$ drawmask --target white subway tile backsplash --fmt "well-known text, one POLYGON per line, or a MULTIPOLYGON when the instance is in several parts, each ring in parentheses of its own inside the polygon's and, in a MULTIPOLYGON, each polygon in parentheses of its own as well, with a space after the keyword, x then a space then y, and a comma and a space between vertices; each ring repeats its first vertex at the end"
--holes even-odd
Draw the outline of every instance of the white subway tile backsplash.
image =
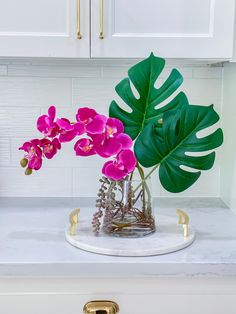
POLYGON ((30 64, 39 66, 37 65, 43 66, 47 65, 52 66, 68 66, 91 67, 95 67, 100 68, 104 66, 125 66, 128 68, 134 64, 140 61, 140 59, 133 59, 135 58, 127 59, 123 58, 119 59, 105 58, 91 58, 93 59, 87 58, 80 58, 76 59, 70 58, 72 59, 58 58, 27 58, 27 60, 30 60, 30 64))
POLYGON ((0 137, 4 137, 8 136, 13 138, 17 136, 28 136, 31 138, 39 135, 39 133, 36 129, 36 121, 37 117, 40 113, 40 108, 16 108, 8 107, 10 108, 4 107, 3 109, 0 105, 0 137))
POLYGON ((87 106, 95 107, 99 112, 106 113, 108 112, 108 108, 110 103, 114 98, 116 96, 115 87, 118 84, 119 80, 114 78, 92 78, 90 79, 86 78, 81 79, 73 79, 73 106, 77 107, 86 105, 87 106))
MULTIPOLYGON (((188 67, 179 67, 177 68, 180 73, 181 73, 184 78, 184 79, 191 78, 192 78, 192 73, 193 69, 188 67)), ((161 73, 160 75, 160 79, 167 79, 173 69, 173 67, 165 67, 161 73)))
POLYGON ((6 76, 7 74, 7 66, 5 65, 0 65, 0 76, 6 76))
POLYGON ((71 168, 62 167, 49 170, 45 168, 40 171, 34 173, 29 176, 24 175, 24 169, 19 167, 11 168, 5 167, 0 169, 0 197, 3 196, 12 197, 10 196, 25 197, 39 197, 43 196, 48 197, 64 197, 72 195, 72 172, 71 168))
MULTIPOLYGON (((28 77, 26 76, 35 77, 60 77, 65 78, 70 77, 68 78, 79 77, 97 77, 101 76, 101 70, 99 67, 77 66, 57 66, 31 65, 27 66, 21 65, 9 65, 8 68, 8 75, 11 76, 21 76, 28 77)), ((1 67, 0 69, 0 75, 1 73, 1 67)))
POLYGON ((186 79, 183 84, 181 88, 186 94, 188 97, 189 101, 191 104, 202 105, 209 105, 214 104, 215 109, 220 113, 221 107, 221 87, 222 81, 219 79, 186 79))
MULTIPOLYGON (((106 66, 102 67, 102 77, 107 78, 117 78, 121 80, 122 79, 126 77, 128 77, 128 68, 124 66, 113 66, 109 65, 111 66, 106 66)), ((184 78, 192 78, 193 74, 193 69, 189 67, 178 67, 179 72, 183 75, 184 78)), ((166 79, 170 74, 173 68, 174 67, 165 67, 161 73, 159 77, 161 79, 166 79)))
POLYGON ((128 76, 127 69, 128 71, 128 68, 123 66, 105 66, 107 67, 102 67, 102 77, 107 78, 115 78, 122 79, 128 76))
POLYGON ((89 197, 91 196, 96 197, 100 185, 99 180, 102 176, 100 167, 85 167, 83 168, 79 168, 73 169, 73 196, 75 197, 80 196, 85 197, 89 197))
POLYGON ((0 137, 0 166, 3 166, 10 165, 11 159, 11 151, 10 138, 8 138, 0 137))
MULTIPOLYGON (((10 60, 0 60, 0 196, 91 196, 95 196, 99 187, 98 181, 101 176, 101 168, 106 160, 98 156, 84 157, 76 157, 73 148, 74 143, 63 144, 60 152, 51 160, 44 160, 42 169, 29 176, 24 176, 24 170, 18 164, 24 153, 17 148, 24 142, 29 139, 43 136, 36 130, 36 120, 39 115, 47 113, 47 108, 54 103, 58 108, 57 113, 58 117, 67 117, 74 121, 78 106, 92 106, 99 112, 107 114, 110 102, 115 99, 123 106, 123 102, 115 92, 115 86, 125 77, 130 66, 137 62, 137 60, 89 60, 67 61, 59 60, 55 61, 31 60, 14 61, 10 60)), ((201 65, 185 66, 179 64, 178 69, 183 75, 185 80, 180 90, 184 90, 188 96, 190 103, 208 105, 214 103, 216 110, 220 112, 221 99, 222 67, 209 67, 201 65)), ((220 168, 218 160, 213 170, 205 172, 197 183, 187 191, 177 196, 219 196, 219 177, 220 168)), ((152 177, 152 188, 154 196, 176 196, 167 192, 161 187, 158 176, 158 171, 152 177)), ((161 85, 170 73, 172 66, 167 61, 167 66, 164 70, 157 85, 161 85)))
POLYGON ((223 70, 223 67, 198 67, 193 69, 193 78, 200 78, 217 79, 221 79, 223 70))
POLYGON ((23 77, 0 77, 0 107, 4 106, 7 107, 37 107, 48 106, 52 104, 57 104, 57 106, 65 106, 67 107, 71 105, 71 79, 65 78, 45 78, 23 77))

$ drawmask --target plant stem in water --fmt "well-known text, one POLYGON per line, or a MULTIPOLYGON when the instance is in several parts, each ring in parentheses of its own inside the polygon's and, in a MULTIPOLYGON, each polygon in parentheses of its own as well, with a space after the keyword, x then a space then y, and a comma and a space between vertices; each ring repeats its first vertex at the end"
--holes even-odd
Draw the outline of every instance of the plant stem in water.
MULTIPOLYGON (((152 170, 144 177, 144 180, 148 179, 153 172, 158 168, 159 164, 155 166, 154 166, 152 170)), ((142 183, 141 183, 134 189, 134 193, 141 187, 142 183)))

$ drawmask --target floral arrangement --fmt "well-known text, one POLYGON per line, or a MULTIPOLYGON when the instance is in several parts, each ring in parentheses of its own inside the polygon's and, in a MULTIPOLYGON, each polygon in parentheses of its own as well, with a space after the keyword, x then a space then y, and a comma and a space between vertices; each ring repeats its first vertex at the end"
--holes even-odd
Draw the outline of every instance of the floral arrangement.
POLYGON ((98 211, 94 214, 93 227, 96 235, 100 228, 100 219, 105 211, 103 226, 106 233, 119 232, 125 230, 130 231, 129 227, 141 228, 154 230, 154 222, 150 208, 150 192, 146 181, 155 170, 159 169, 159 178, 162 185, 166 190, 175 193, 181 192, 192 186, 201 175, 201 171, 212 168, 215 158, 214 149, 221 145, 223 141, 223 131, 219 128, 202 136, 201 131, 205 130, 214 125, 220 119, 212 105, 208 106, 192 105, 182 91, 175 93, 183 82, 183 78, 177 69, 173 69, 169 76, 161 86, 156 89, 155 84, 165 65, 165 60, 151 54, 148 58, 131 67, 128 72, 128 77, 123 79, 114 89, 130 109, 129 111, 123 108, 115 101, 110 102, 109 117, 98 113, 94 109, 85 107, 79 108, 74 121, 70 121, 66 118, 56 118, 56 109, 53 105, 48 109, 48 114, 40 116, 37 121, 37 128, 44 136, 40 139, 33 139, 23 144, 20 149, 26 152, 21 162, 22 167, 27 167, 25 173, 28 175, 41 168, 43 158, 52 159, 61 148, 61 144, 71 141, 79 137, 74 146, 76 156, 89 156, 97 154, 103 158, 110 158, 104 164, 102 171, 103 176, 97 202, 98 211), (127 180, 132 183, 133 174, 136 168, 142 181, 136 188, 131 184, 126 187, 127 180), (143 202, 141 210, 136 206, 139 199, 143 202), (142 166, 151 169, 145 176, 142 166), (135 88, 139 96, 134 95, 133 89, 135 88), (117 190, 121 196, 117 200, 117 190))
POLYGON ((75 142, 74 149, 77 156, 90 156, 96 154, 104 158, 114 157, 113 161, 110 160, 105 163, 102 169, 102 173, 107 177, 114 180, 120 180, 125 177, 134 170, 136 163, 136 159, 133 151, 131 150, 133 142, 129 135, 124 133, 124 127, 122 122, 115 118, 110 118, 104 115, 99 114, 93 109, 85 107, 78 109, 76 116, 76 122, 72 122, 65 118, 56 118, 56 108, 52 105, 48 110, 48 114, 40 116, 37 121, 37 128, 43 135, 43 139, 33 139, 23 144, 19 149, 25 151, 25 156, 21 161, 21 165, 26 168, 25 175, 31 174, 33 170, 38 170, 41 168, 43 159, 52 159, 61 148, 61 144, 72 141, 78 136, 82 137, 75 142))

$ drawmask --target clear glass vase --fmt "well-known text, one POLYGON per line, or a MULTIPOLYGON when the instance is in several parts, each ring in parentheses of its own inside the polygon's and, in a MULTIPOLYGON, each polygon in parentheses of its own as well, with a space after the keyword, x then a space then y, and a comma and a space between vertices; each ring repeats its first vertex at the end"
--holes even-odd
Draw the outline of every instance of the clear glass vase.
POLYGON ((129 178, 118 181, 109 180, 106 178, 101 179, 102 185, 98 194, 99 198, 97 202, 98 211, 94 214, 93 225, 94 231, 96 234, 101 225, 97 221, 103 216, 102 229, 104 233, 112 236, 127 237, 142 237, 150 234, 155 231, 155 222, 152 211, 152 199, 150 178, 143 180, 131 180, 129 178))

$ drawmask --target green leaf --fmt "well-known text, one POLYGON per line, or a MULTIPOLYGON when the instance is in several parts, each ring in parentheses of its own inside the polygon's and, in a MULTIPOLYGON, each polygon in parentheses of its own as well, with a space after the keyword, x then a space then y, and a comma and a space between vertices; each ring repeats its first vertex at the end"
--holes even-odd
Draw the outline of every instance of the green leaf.
POLYGON ((215 124, 219 119, 218 114, 214 111, 213 106, 206 107, 190 105, 185 106, 178 110, 173 110, 165 113, 163 117, 163 124, 161 128, 158 123, 147 125, 138 139, 135 144, 135 153, 138 160, 143 167, 151 167, 159 164, 159 176, 162 186, 170 192, 178 193, 183 191, 190 187, 199 177, 202 172, 197 170, 207 170, 213 167, 215 156, 215 152, 206 153, 205 155, 197 156, 191 156, 186 153, 205 152, 214 149, 222 144, 223 140, 223 131, 219 128, 208 135, 200 137, 197 133, 215 124), (183 169, 182 165, 192 168, 191 170, 187 168, 183 169))
POLYGON ((161 106, 163 102, 167 100, 179 87, 183 81, 182 75, 174 68, 171 73, 161 87, 155 88, 154 84, 164 68, 165 60, 151 54, 148 58, 135 65, 129 69, 128 74, 129 78, 125 78, 116 86, 115 90, 125 103, 131 108, 131 112, 128 112, 123 109, 114 101, 110 104, 109 115, 116 118, 120 119, 123 123, 125 127, 125 133, 129 134, 133 140, 138 136, 147 124, 155 122, 160 119, 162 119, 163 114, 167 111, 188 104, 187 98, 183 92, 181 92, 165 105, 161 106), (139 94, 139 98, 136 98, 131 88, 131 81, 139 94))

